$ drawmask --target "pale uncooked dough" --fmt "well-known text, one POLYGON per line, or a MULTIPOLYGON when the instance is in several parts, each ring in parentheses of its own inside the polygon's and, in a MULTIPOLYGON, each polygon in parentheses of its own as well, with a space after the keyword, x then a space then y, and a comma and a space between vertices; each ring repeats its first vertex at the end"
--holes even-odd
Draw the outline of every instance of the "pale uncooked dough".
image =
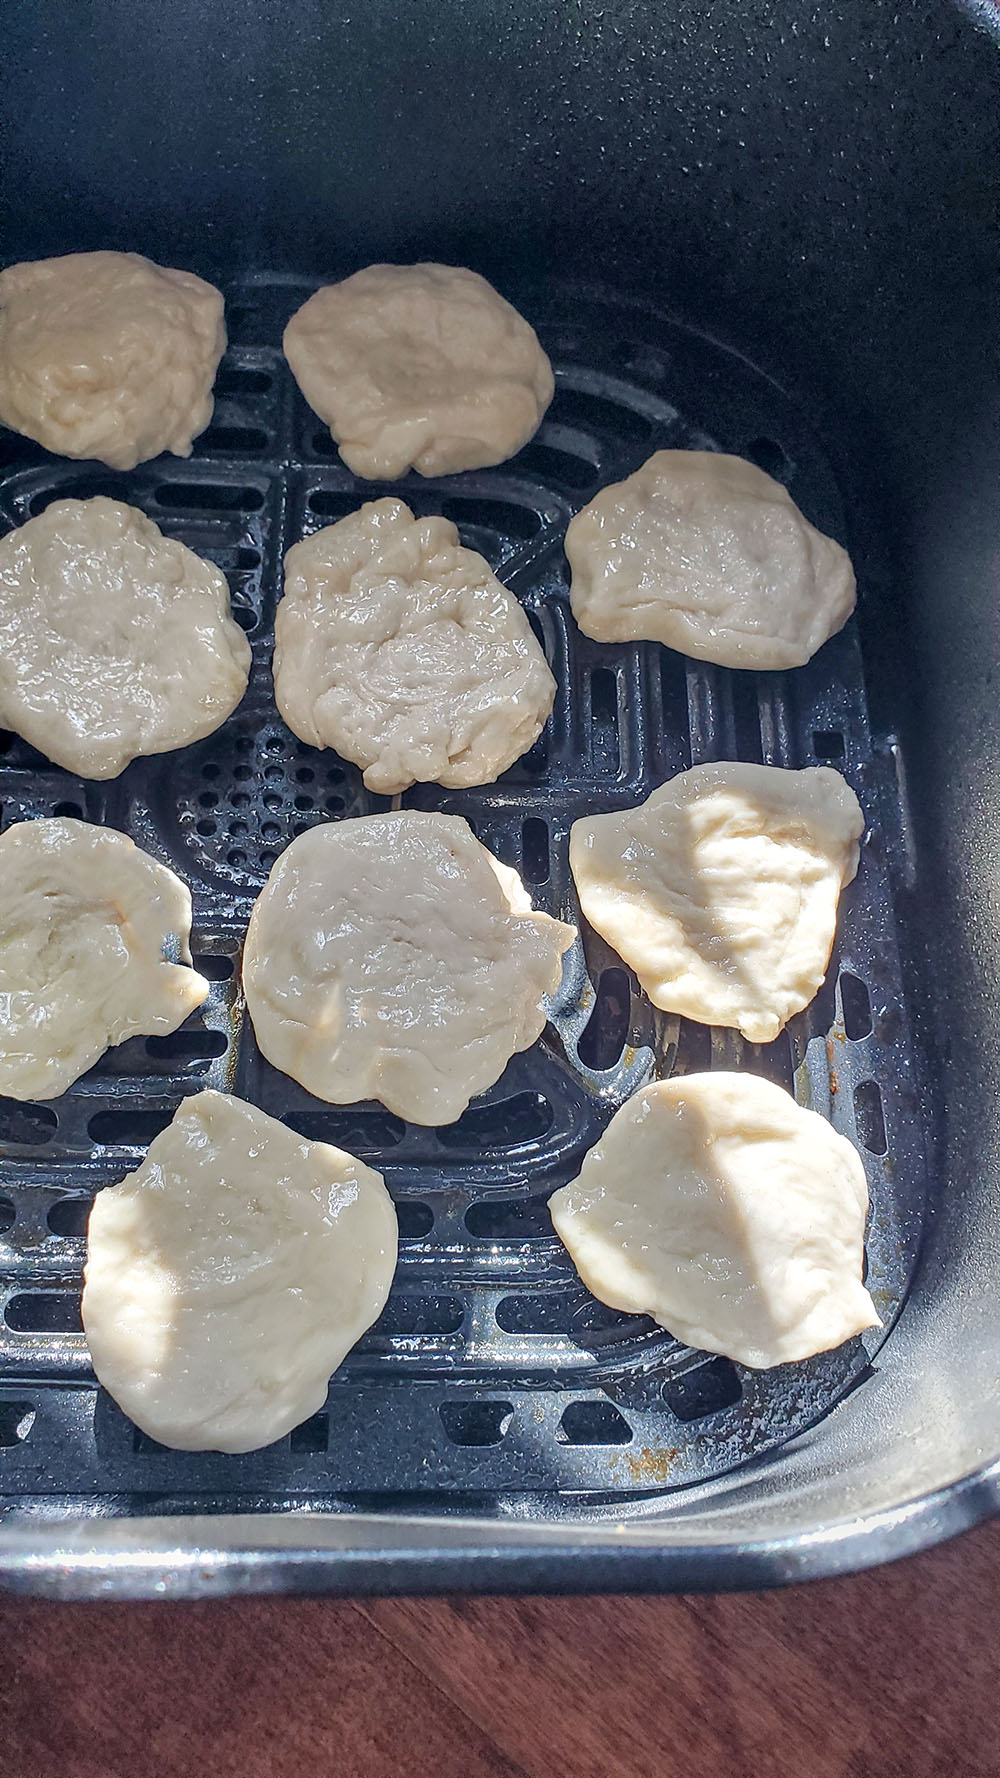
POLYGON ((123 834, 73 819, 55 818, 16 823, 0 839, 0 1093, 21 1100, 53 1098, 62 1093, 110 1047, 136 1034, 165 1035, 173 1032, 208 995, 208 984, 190 965, 191 898, 188 889, 170 870, 140 850, 123 834))
POLYGON ((284 332, 284 352, 306 400, 330 429, 345 462, 356 474, 372 479, 395 479, 411 467, 429 477, 500 463, 515 454, 535 434, 555 390, 551 367, 531 326, 483 278, 470 270, 433 264, 370 266, 339 283, 320 289, 295 313, 284 332))
POLYGON ((587 1288, 604 1303, 626 1312, 649 1315, 682 1342, 758 1368, 799 1360, 834 1347, 880 1321, 862 1278, 864 1232, 868 1201, 865 1171, 854 1148, 816 1113, 800 1108, 782 1088, 753 1075, 719 1073, 686 1076, 644 1087, 628 1100, 583 1162, 581 1174, 548 1200, 553 1222, 587 1288))
POLYGON ((655 1006, 710 1024, 737 1028, 753 1043, 773 1041, 789 1018, 810 1002, 823 981, 834 939, 839 894, 856 873, 864 821, 856 796, 839 773, 826 766, 794 772, 755 764, 731 762, 696 766, 660 787, 639 808, 577 820, 571 829, 570 861, 585 916, 634 970, 655 1006))
POLYGON ((274 683, 277 706, 292 732, 314 747, 329 747, 363 767, 367 787, 392 796, 420 780, 459 788, 492 782, 535 742, 552 708, 556 684, 519 601, 501 585, 482 556, 460 546, 456 527, 442 516, 417 520, 401 501, 384 498, 295 544, 285 557, 285 588, 275 621, 274 683))
POLYGON ((73 458, 95 458, 118 470, 128 470, 166 450, 184 458, 213 415, 212 387, 226 340, 220 291, 190 272, 164 268, 136 254, 100 251, 16 264, 0 272, 0 421, 56 453, 73 458))
POLYGON ((116 777, 134 757, 181 748, 215 731, 246 692, 251 656, 249 643, 232 617, 225 575, 180 542, 168 538, 139 510, 101 496, 86 501, 60 500, 0 540, 0 720, 64 768, 88 778, 116 777))
POLYGON ((846 621, 855 606, 855 577, 846 551, 809 524, 782 485, 742 458, 708 452, 659 451, 625 481, 605 487, 569 524, 564 547, 572 569, 571 606, 581 630, 600 641, 656 640, 692 657, 735 668, 778 669, 803 665, 846 621))
POLYGON ((543 996, 553 993, 561 978, 561 957, 575 936, 573 929, 533 909, 516 873, 496 861, 461 818, 406 810, 319 826, 296 838, 278 860, 252 912, 242 964, 247 1003, 260 1048, 269 1060, 320 1098, 341 1104, 376 1098, 395 1113, 418 1124, 446 1124, 458 1118, 473 1097, 496 1082, 511 1056, 536 1041, 546 1021, 543 996))
POLYGON ((97 1195, 90 1218, 82 1318, 96 1376, 136 1425, 160 1443, 174 1448, 239 1452, 269 1445, 319 1409, 325 1400, 329 1377, 383 1309, 398 1257, 396 1215, 380 1174, 349 1154, 323 1143, 306 1141, 254 1106, 208 1090, 184 1101, 167 1129, 155 1138, 139 1170, 97 1195))

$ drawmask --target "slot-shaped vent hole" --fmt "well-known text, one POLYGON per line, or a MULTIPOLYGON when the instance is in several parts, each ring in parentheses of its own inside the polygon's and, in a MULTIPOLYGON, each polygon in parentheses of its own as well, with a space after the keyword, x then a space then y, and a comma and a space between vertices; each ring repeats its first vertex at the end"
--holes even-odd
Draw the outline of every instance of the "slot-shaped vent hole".
POLYGON ((742 1387, 738 1374, 729 1358, 717 1357, 682 1375, 665 1379, 661 1386, 661 1397, 678 1419, 685 1422, 705 1418, 735 1405, 742 1397, 742 1387))
POLYGON ((338 457, 338 448, 336 443, 328 429, 319 428, 312 434, 311 447, 314 453, 322 458, 333 459, 338 457))
POLYGON ((794 1095, 794 1068, 788 1031, 783 1031, 772 1043, 764 1045, 745 1045, 746 1062, 750 1071, 763 1077, 782 1087, 794 1095))
POLYGON ((223 571, 239 573, 252 571, 260 567, 262 559, 260 551, 256 548, 240 544, 231 548, 217 547, 208 549, 204 552, 223 571))
POLYGON ((0 1448, 11 1448, 24 1441, 29 1437, 36 1418, 36 1412, 30 1403, 22 1401, 0 1401, 0 1448))
POLYGON ((883 1155, 887 1152, 887 1136, 880 1088, 874 1080, 861 1081, 855 1088, 854 1097, 855 1118, 858 1137, 863 1146, 872 1154, 883 1155))
POLYGON ((53 808, 53 815, 62 818, 82 819, 84 815, 84 808, 79 802, 71 800, 57 802, 53 808))
POLYGON ((474 497, 449 497, 439 503, 439 511, 459 528, 460 532, 479 528, 495 533, 501 538, 509 537, 522 542, 529 541, 541 528, 541 518, 533 509, 515 502, 506 502, 474 497))
POLYGON ((329 1436, 329 1422, 328 1415, 324 1410, 314 1415, 292 1430, 289 1441, 291 1453, 295 1455, 325 1454, 328 1448, 329 1436))
POLYGON ((571 1445, 623 1445, 631 1442, 633 1435, 628 1422, 611 1401, 588 1400, 569 1403, 562 1415, 557 1433, 558 1442, 571 1445))
POLYGON ((545 1199, 531 1199, 483 1200, 469 1206, 465 1216, 465 1225, 470 1234, 479 1239, 520 1242, 549 1237, 553 1234, 551 1219, 545 1199))
POLYGON ((54 1292, 19 1292, 8 1299, 4 1311, 4 1319, 8 1328, 16 1332, 48 1335, 77 1334, 81 1331, 80 1295, 54 1292))
POLYGON ((49 1107, 30 1102, 0 1098, 0 1142, 26 1146, 43 1145, 50 1141, 57 1127, 57 1115, 49 1107))
POLYGON ((855 1041, 863 1039, 871 1034, 873 1027, 870 998, 865 983, 852 973, 845 971, 840 974, 840 983, 845 1033, 848 1039, 855 1041))
POLYGON ((712 1060, 712 1033, 709 1027, 691 1019, 682 1018, 679 1025, 678 1042, 673 1072, 680 1075, 703 1072, 710 1069, 712 1060))
POLYGON ((90 1196, 68 1196, 58 1200, 49 1207, 46 1218, 48 1229, 55 1235, 68 1238, 79 1238, 85 1236, 91 1207, 93 1200, 90 1196))
POLYGON ((501 1101, 469 1108, 454 1124, 438 1129, 438 1141, 447 1149, 472 1148, 480 1152, 487 1150, 506 1150, 541 1141, 548 1133, 554 1121, 554 1111, 548 1100, 540 1093, 526 1091, 501 1101))
POLYGON ((157 487, 155 497, 160 506, 182 509, 250 512, 261 510, 265 503, 265 494, 256 487, 208 483, 179 481, 164 483, 157 487))
POLYGON ((813 732, 813 751, 816 758, 826 761, 830 761, 843 759, 845 754, 845 744, 843 734, 839 732, 830 730, 813 732))
POLYGON ((271 387, 272 378, 269 372, 240 366, 223 364, 217 376, 214 388, 215 396, 222 397, 264 393, 271 387))
POLYGON ((514 461, 518 471, 546 483, 550 480, 573 491, 586 491, 593 487, 598 479, 598 472, 593 463, 548 445, 536 441, 529 444, 514 461))
POLYGON ((612 1309, 592 1298, 570 1298, 563 1292, 540 1291, 505 1297, 496 1307, 496 1321, 502 1331, 516 1334, 578 1337, 588 1335, 618 1333, 645 1325, 644 1320, 612 1309))
POLYGON ((590 433, 598 439, 609 439, 614 443, 643 443, 651 439, 652 425, 645 416, 622 404, 569 387, 559 383, 547 417, 555 421, 590 433))
POLYGON ((19 469, 45 463, 48 457, 47 451, 33 441, 10 432, 1 432, 0 437, 0 470, 19 469))
POLYGON ((169 1125, 175 1112, 170 1108, 141 1108, 118 1105, 98 1112, 88 1120, 88 1133, 93 1140, 105 1146, 146 1147, 169 1125))
POLYGON ((777 441, 765 436, 752 439, 746 444, 744 456, 776 480, 785 482, 791 474, 792 464, 784 448, 777 441))
POLYGON ((338 1110, 332 1109, 319 1111, 291 1111, 281 1119, 286 1125, 308 1140, 323 1142, 359 1155, 376 1153, 397 1146, 404 1138, 406 1127, 402 1120, 382 1108, 338 1110))
POLYGON ((439 1413, 446 1436, 454 1445, 462 1447, 477 1447, 494 1446, 500 1443, 506 1434, 513 1418, 513 1407, 509 1401, 481 1400, 466 1401, 452 1400, 439 1403, 439 1413))
POLYGON ((532 884, 542 884, 548 881, 550 874, 550 856, 548 827, 543 819, 533 816, 524 820, 522 832, 522 853, 525 879, 532 884))
POLYGON ((381 1335, 398 1337, 419 1335, 438 1336, 457 1334, 462 1327, 464 1312, 461 1300, 451 1296, 424 1296, 400 1291, 391 1296, 374 1331, 381 1335))
POLYGON ((755 675, 749 673, 733 672, 730 677, 737 758, 754 763, 763 763, 763 754, 757 681, 755 675))
POLYGON ((334 522, 358 510, 363 501, 358 494, 334 490, 320 489, 314 491, 308 496, 307 505, 309 512, 329 522, 334 522))
POLYGON ((82 500, 100 496, 127 504, 132 496, 126 479, 99 475, 92 477, 82 475, 39 490, 32 495, 28 509, 31 516, 36 516, 45 510, 53 502, 70 498, 82 500))
POLYGON ((631 992, 628 974, 615 965, 603 971, 598 982, 596 998, 587 1024, 578 1042, 578 1055, 584 1066, 599 1071, 609 1069, 617 1063, 625 1046, 630 1022, 631 992))
POLYGON ((151 1037, 146 1040, 146 1051, 151 1057, 179 1061, 208 1060, 222 1056, 228 1048, 228 1039, 223 1032, 201 1028, 182 1029, 162 1037, 151 1037))
POLYGON ((0 1197, 0 1234, 7 1232, 14 1225, 16 1218, 15 1206, 12 1201, 5 1197, 0 1197))
POLYGON ((209 981, 220 982, 231 979, 234 973, 235 964, 233 958, 217 954, 201 954, 193 957, 193 965, 196 971, 209 981))
POLYGON ((428 1234, 433 1226, 434 1218, 433 1212, 429 1204, 404 1199, 395 1204, 400 1241, 413 1241, 422 1239, 428 1234))
POLYGON ((596 770, 605 773, 616 774, 620 764, 620 748, 618 722, 618 677, 611 669, 601 667, 591 673, 591 757, 596 770))
POLYGON ((240 455, 259 454, 266 449, 269 441, 267 433, 258 428, 220 425, 213 425, 199 438, 199 449, 209 453, 240 455))

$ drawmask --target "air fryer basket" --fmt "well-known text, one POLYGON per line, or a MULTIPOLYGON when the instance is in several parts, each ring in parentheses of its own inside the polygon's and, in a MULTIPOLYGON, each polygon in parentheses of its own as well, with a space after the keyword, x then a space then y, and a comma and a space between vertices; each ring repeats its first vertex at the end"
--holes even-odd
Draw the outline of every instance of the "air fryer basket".
MULTIPOLYGON (((697 64, 704 21, 680 8, 667 41, 653 10, 610 7, 580 40, 583 66, 610 91, 615 66, 652 117, 653 82, 628 57, 659 48, 688 117, 716 145, 715 175, 584 107, 595 164, 565 184, 582 146, 556 107, 588 96, 552 45, 536 44, 555 141, 539 153, 573 216, 549 206, 537 166, 524 180, 535 211, 515 213, 488 157, 490 130, 459 85, 481 214, 418 106, 408 112, 426 158, 386 164, 340 120, 341 179, 313 242, 290 201, 279 112, 304 46, 274 45, 239 4, 239 66, 270 70, 271 93, 240 116, 232 71, 208 57, 235 144, 205 112, 206 74, 180 92, 165 177, 151 183, 149 120, 123 123, 142 152, 120 169, 124 206, 109 207, 107 164, 88 134, 88 93, 113 78, 85 42, 88 79, 60 122, 40 120, 13 138, 10 257, 99 245, 130 246, 222 279, 230 334, 213 423, 187 462, 167 457, 122 477, 0 434, 4 528, 60 497, 106 492, 128 500, 224 569, 255 656, 249 697, 219 733, 186 752, 137 763, 110 785, 79 782, 11 736, 0 754, 2 822, 71 811, 120 827, 192 884, 196 960, 212 982, 211 1000, 173 1039, 132 1040, 51 1105, 0 1104, 0 1565, 6 1584, 55 1591, 753 1584, 882 1559, 967 1523, 994 1504, 1000 1443, 991 1249, 993 1023, 982 1014, 997 948, 985 858, 993 792, 988 673, 997 651, 967 503, 985 471, 955 477, 965 434, 985 456, 984 420, 963 389, 981 384, 986 258, 977 230, 992 44, 950 7, 929 9, 913 95, 924 133, 896 190, 876 162, 875 101, 852 192, 864 252, 805 201, 821 184, 798 137, 824 52, 832 89, 806 132, 827 157, 853 83, 855 8, 824 45, 809 19, 779 47, 798 105, 781 141, 768 142, 736 76, 755 75, 761 105, 773 94, 757 62, 771 30, 762 13, 725 26, 748 35, 697 64), (653 1011, 620 961, 584 928, 544 1038, 450 1129, 409 1127, 377 1106, 325 1107, 263 1062, 243 1015, 237 959, 249 909, 275 855, 305 826, 385 807, 350 765, 297 743, 275 714, 269 666, 281 556, 294 540, 378 493, 398 491, 418 513, 444 512, 525 603, 560 685, 542 740, 499 784, 461 793, 415 786, 402 803, 463 814, 551 912, 578 919, 566 858, 569 823, 583 812, 631 805, 672 772, 711 757, 838 766, 860 796, 869 827, 824 990, 766 1049, 653 1011), (275 1446, 242 1457, 168 1452, 139 1434, 94 1384, 78 1323, 84 1225, 93 1191, 129 1170, 186 1091, 230 1087, 305 1133, 347 1146, 382 1169, 399 1208, 402 1259, 387 1310, 332 1382, 326 1409, 275 1446), (885 1327, 817 1360, 762 1374, 686 1350, 650 1323, 606 1310, 581 1288, 544 1210, 624 1096, 650 1074, 737 1065, 778 1079, 857 1142, 870 1178, 868 1278, 885 1327), (790 674, 736 674, 650 646, 598 647, 569 618, 562 538, 568 519, 595 491, 665 445, 739 451, 785 482, 810 519, 848 545, 859 573, 860 615, 806 668, 790 674), (315 284, 374 257, 477 263, 523 305, 555 363, 557 396, 536 440, 499 469, 375 489, 354 479, 296 390, 279 351, 282 324, 315 284), (734 105, 784 208, 767 218, 731 148, 734 105), (613 243, 594 199, 606 188, 599 154, 612 154, 633 206, 613 243), (948 220, 947 302, 913 231, 938 203, 948 220), (76 139, 82 212, 70 217, 57 174, 66 141, 76 139), (257 178, 258 211, 236 209, 237 147, 257 178), (724 247, 728 228, 760 277, 742 291, 724 247), (956 130, 921 108, 946 91, 963 101, 956 130), (966 178, 957 222, 934 153, 966 178), (660 264, 672 240, 689 244, 680 268, 660 264), (758 252, 765 221, 781 278, 758 252), (693 174, 706 206, 697 219, 685 193, 693 174)), ((382 40, 379 8, 366 28, 371 104, 427 46, 382 40)), ((63 55, 28 10, 14 58, 51 83, 63 55)), ((330 174, 327 149, 291 188, 314 221, 330 174)), ((510 74, 535 26, 527 10, 487 53, 510 74)), ((889 9, 871 6, 869 55, 892 42, 889 9)), ((312 73, 301 140, 331 104, 312 73)), ((125 66, 138 75, 146 57, 139 27, 125 66)), ((526 127, 517 91, 506 87, 510 126, 526 127)), ((439 66, 424 101, 443 120, 439 66)), ((317 41, 332 58, 331 20, 316 16, 317 41)))

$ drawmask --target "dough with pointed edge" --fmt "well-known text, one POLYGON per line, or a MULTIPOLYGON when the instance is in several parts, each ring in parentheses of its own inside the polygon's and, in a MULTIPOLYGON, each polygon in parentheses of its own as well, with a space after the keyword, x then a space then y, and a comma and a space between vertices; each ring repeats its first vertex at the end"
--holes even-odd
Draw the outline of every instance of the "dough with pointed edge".
POLYGON ((207 998, 209 984, 190 967, 191 896, 184 882, 118 832, 68 817, 20 822, 0 835, 0 1093, 20 1100, 56 1098, 100 1058, 107 1048, 135 1035, 171 1034, 207 998))
POLYGON ((89 1220, 82 1320, 96 1376, 136 1425, 164 1446, 238 1453, 271 1444, 322 1407, 330 1376, 380 1314, 389 1292, 397 1259, 397 1218, 381 1175, 351 1155, 324 1143, 305 1140, 250 1103, 207 1090, 183 1101, 169 1126, 153 1140, 143 1164, 116 1186, 98 1192, 89 1220))
POLYGON ((803 665, 847 620, 855 606, 855 579, 848 553, 807 521, 783 486, 747 460, 717 452, 659 451, 625 481, 605 487, 569 524, 564 545, 572 570, 570 602, 580 630, 603 643, 653 639, 689 656, 734 668, 779 669, 803 665))
POLYGON ((522 607, 493 574, 483 556, 460 546, 456 527, 442 516, 417 520, 401 501, 384 498, 295 544, 285 557, 285 588, 275 621, 274 683, 277 706, 292 732, 314 747, 329 747, 362 767, 367 788, 390 796, 418 781, 463 788, 492 782, 536 741, 552 708, 556 684, 522 607))
POLYGON ((213 412, 212 387, 226 341, 222 296, 216 288, 190 272, 162 267, 137 254, 101 250, 15 264, 0 272, 0 421, 52 451, 70 458, 97 459, 122 472, 167 451, 182 457, 190 455, 193 439, 207 427, 213 412))
POLYGON ((140 510, 99 495, 91 500, 59 500, 0 541, 0 719, 57 764, 94 780, 117 776, 135 757, 183 748, 216 730, 245 695, 251 660, 250 646, 231 613, 228 585, 222 572, 178 541, 168 538, 140 510))
POLYGON ((660 1081, 637 1091, 620 1109, 574 1179, 549 1199, 552 1221, 586 1286, 599 1300, 623 1312, 648 1315, 683 1342, 760 1369, 825 1352, 880 1321, 862 1278, 864 1233, 868 1202, 865 1168, 849 1142, 775 1084, 750 1074, 712 1073, 660 1081))
POLYGON ((376 1098, 399 1116, 419 1124, 447 1125, 499 1078, 511 1056, 533 1044, 547 1022, 544 1000, 561 982, 561 958, 575 937, 574 929, 534 910, 516 873, 493 858, 462 818, 406 810, 317 826, 295 839, 278 860, 252 912, 242 963, 246 1000, 259 1046, 268 1059, 319 1098, 341 1104, 376 1098))
POLYGON ((665 783, 637 808, 579 819, 571 829, 570 862, 584 915, 630 965, 655 1006, 712 1025, 738 1028, 752 1043, 772 1042, 790 1017, 810 1003, 824 979, 835 934, 839 895, 856 874, 864 819, 856 797, 840 774, 828 766, 792 771, 739 761, 698 765, 665 783))
POLYGON ((515 454, 535 433, 553 396, 553 370, 532 328, 486 280, 471 270, 424 262, 412 265, 374 265, 315 292, 290 320, 284 332, 284 352, 306 401, 329 427, 345 462, 355 474, 374 480, 396 479, 412 467, 425 476, 438 476, 501 463, 515 454))

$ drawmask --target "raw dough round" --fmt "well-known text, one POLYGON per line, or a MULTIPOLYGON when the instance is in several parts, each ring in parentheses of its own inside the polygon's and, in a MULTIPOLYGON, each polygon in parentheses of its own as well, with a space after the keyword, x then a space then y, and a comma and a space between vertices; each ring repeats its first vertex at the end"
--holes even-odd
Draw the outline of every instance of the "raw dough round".
POLYGON ((389 1292, 398 1253, 395 1210, 380 1174, 349 1154, 321 1142, 307 1142, 254 1105, 208 1090, 184 1101, 167 1129, 155 1138, 142 1165, 117 1185, 98 1193, 90 1216, 82 1318, 96 1376, 138 1427, 165 1446, 237 1452, 260 1448, 280 1438, 324 1405, 330 1375, 380 1314, 389 1292))
POLYGON ((569 524, 564 547, 572 569, 571 606, 580 629, 600 641, 655 640, 692 657, 735 668, 780 669, 802 665, 845 623, 855 606, 855 579, 848 553, 809 524, 782 485, 742 458, 708 452, 659 451, 625 481, 605 487, 569 524))
POLYGON ((213 380, 226 343, 222 296, 217 289, 191 273, 159 266, 137 254, 100 251, 16 264, 0 272, 0 421, 62 456, 100 460, 122 472, 167 450, 185 458, 213 415, 213 380))
POLYGON ((412 467, 425 476, 437 476, 500 463, 514 455, 535 433, 554 393, 552 369, 531 326, 481 276, 469 270, 433 264, 371 266, 312 295, 291 319, 284 333, 284 352, 306 401, 329 427, 347 466, 358 475, 375 480, 395 479, 412 467))
POLYGON ((285 557, 285 589, 275 621, 274 683, 277 706, 292 732, 314 747, 329 747, 364 768, 364 783, 371 790, 392 796, 420 780, 459 788, 492 782, 528 749, 539 736, 554 702, 555 682, 521 605, 500 583, 483 557, 459 545, 457 528, 442 516, 417 520, 403 502, 384 498, 295 544, 285 557))
POLYGON ((58 1097, 108 1049, 137 1034, 164 1035, 174 1032, 209 993, 208 983, 190 967, 191 896, 180 879, 118 832, 69 818, 29 820, 12 826, 0 838, 0 1093, 21 1100, 58 1097))
POLYGON ((681 1077, 645 1087, 628 1099, 584 1161, 580 1175, 548 1200, 553 1222, 586 1286, 600 1301, 625 1312, 649 1315, 682 1342, 758 1368, 792 1362, 832 1348, 880 1321, 862 1278, 864 1232, 868 1201, 865 1171, 855 1149, 816 1113, 800 1108, 782 1088, 753 1075, 719 1073, 681 1077))
POLYGON ((251 659, 249 644, 231 615, 228 587, 223 573, 178 541, 169 539, 139 510, 101 496, 86 501, 60 500, 0 540, 0 720, 65 769, 89 778, 115 777, 134 757, 182 748, 214 731, 238 704, 246 689, 251 659))
POLYGON ((713 1025, 736 1027, 753 1043, 773 1041, 790 1017, 810 1002, 823 981, 834 940, 839 894, 856 874, 864 819, 856 797, 839 773, 828 766, 795 771, 747 763, 730 762, 695 766, 659 788, 638 808, 581 819, 571 829, 570 862, 585 916, 630 965, 655 1006, 713 1025))
POLYGON ((573 929, 533 909, 516 873, 494 859, 462 818, 406 810, 317 826, 293 841, 275 865, 251 915, 242 965, 246 1000, 263 1055, 318 1097, 339 1104, 375 1098, 401 1117, 420 1124, 441 1125, 457 1120, 472 1098, 496 1082, 511 1056, 536 1041, 547 1019, 542 999, 560 984, 562 955, 576 936, 573 929))

